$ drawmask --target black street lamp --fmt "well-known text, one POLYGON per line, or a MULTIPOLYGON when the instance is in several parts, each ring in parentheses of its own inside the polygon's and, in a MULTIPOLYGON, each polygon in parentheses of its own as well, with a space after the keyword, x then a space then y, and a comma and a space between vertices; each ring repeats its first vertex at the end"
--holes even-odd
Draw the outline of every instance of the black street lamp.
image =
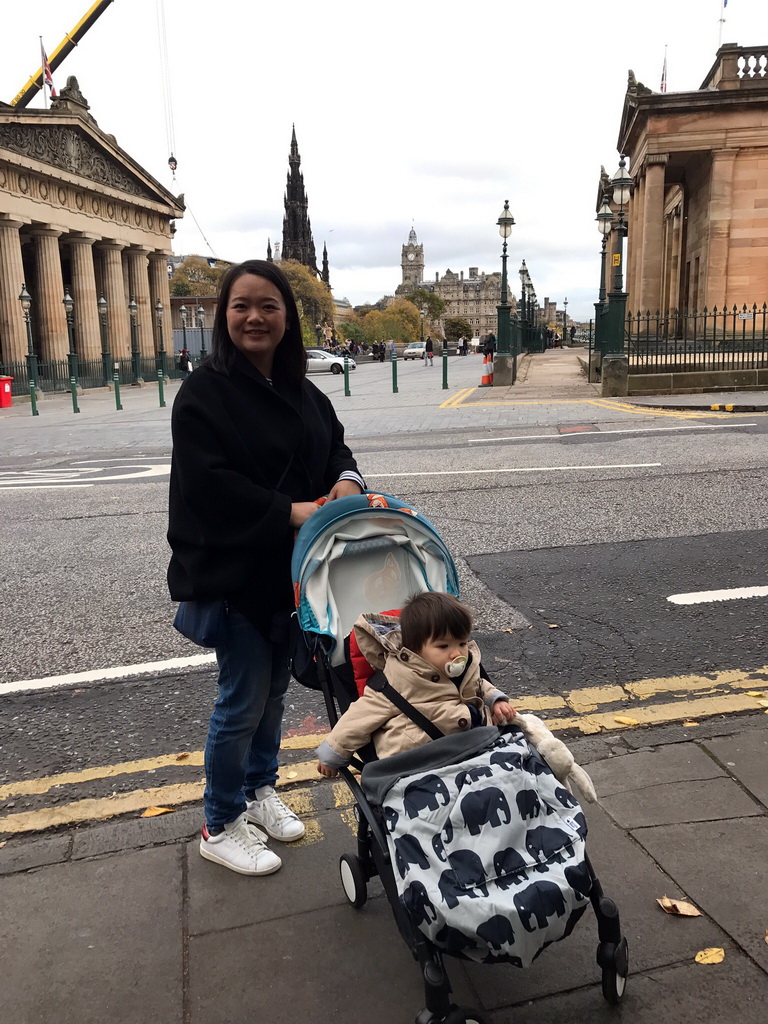
POLYGON ((138 305, 133 297, 128 306, 130 319, 131 341, 132 367, 135 385, 141 385, 144 383, 142 375, 141 356, 138 340, 138 305))
POLYGON ((625 222, 625 208, 629 202, 633 180, 627 173, 625 158, 622 154, 618 170, 611 181, 614 202, 618 208, 618 218, 616 226, 617 238, 616 252, 613 258, 613 263, 615 268, 612 289, 608 294, 608 307, 605 338, 607 352, 620 355, 624 353, 624 337, 627 294, 623 288, 623 240, 627 233, 627 226, 625 222))
POLYGON ((523 348, 527 348, 527 283, 526 279, 527 275, 527 267, 524 259, 519 269, 519 274, 521 282, 521 296, 520 313, 519 317, 521 326, 522 338, 521 337, 523 348))
POLYGON ((65 285, 64 297, 62 301, 65 308, 68 338, 68 367, 74 414, 80 412, 77 400, 78 376, 78 362, 74 345, 73 326, 73 318, 74 302, 69 291, 69 287, 65 285))
POLYGON ((103 295, 99 299, 97 304, 99 316, 100 324, 101 348, 104 383, 107 388, 112 380, 111 352, 110 354, 107 333, 107 315, 108 305, 106 300, 103 295))
POLYGON ((567 310, 568 300, 565 296, 563 303, 564 308, 563 311, 563 321, 562 346, 565 346, 566 342, 567 320, 567 310))
POLYGON ((201 346, 200 359, 203 360, 207 357, 207 353, 205 345, 205 319, 206 315, 205 310, 201 303, 196 310, 197 324, 200 330, 201 346))
POLYGON ((159 298, 155 306, 156 319, 158 331, 158 341, 157 368, 162 374, 163 381, 167 380, 167 359, 164 345, 163 330, 163 320, 164 308, 159 298))
POLYGON ((189 312, 186 306, 182 305, 179 310, 183 334, 183 349, 187 352, 187 339, 186 332, 189 312))
POLYGON ((428 311, 423 306, 420 310, 420 338, 422 347, 424 344, 424 320, 428 311))
POLYGON ((495 385, 507 386, 516 382, 516 353, 512 353, 510 343, 511 328, 510 317, 511 307, 508 300, 507 273, 507 240, 510 235, 515 222, 509 211, 509 203, 507 199, 497 222, 499 233, 503 240, 502 255, 502 272, 500 302, 497 308, 497 334, 498 342, 494 367, 493 381, 495 385))
POLYGON ((594 346, 595 352, 602 356, 604 352, 604 318, 607 311, 606 284, 606 254, 608 238, 613 227, 613 216, 610 206, 608 193, 606 192, 603 198, 603 203, 596 217, 598 229, 602 237, 601 250, 601 260, 600 281, 598 301, 594 304, 595 308, 595 323, 594 346))
POLYGON ((37 389, 38 367, 37 355, 34 350, 31 328, 31 310, 32 300, 30 295, 27 291, 24 282, 19 298, 25 319, 26 327, 28 350, 26 357, 28 380, 32 413, 33 417, 39 415, 37 408, 37 389))

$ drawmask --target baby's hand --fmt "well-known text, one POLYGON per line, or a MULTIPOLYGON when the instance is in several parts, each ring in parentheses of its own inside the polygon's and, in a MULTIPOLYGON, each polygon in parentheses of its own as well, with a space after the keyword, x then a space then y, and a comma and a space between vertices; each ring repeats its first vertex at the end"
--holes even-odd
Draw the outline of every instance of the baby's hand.
POLYGON ((492 717, 494 724, 500 725, 506 723, 511 723, 516 716, 516 711, 509 703, 500 699, 494 703, 492 710, 492 717))
POLYGON ((317 771, 322 775, 327 778, 334 778, 338 776, 338 772, 335 768, 325 765, 318 761, 317 764, 317 771))

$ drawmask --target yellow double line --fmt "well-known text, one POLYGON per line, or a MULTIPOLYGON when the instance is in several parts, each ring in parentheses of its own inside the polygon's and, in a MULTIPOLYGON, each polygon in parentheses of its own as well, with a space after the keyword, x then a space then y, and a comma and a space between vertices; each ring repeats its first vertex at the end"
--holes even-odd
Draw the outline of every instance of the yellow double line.
MULTIPOLYGON (((563 695, 509 696, 514 706, 521 712, 544 713, 549 729, 585 735, 620 731, 641 726, 681 721, 693 729, 699 719, 742 712, 768 712, 768 666, 750 670, 726 670, 704 675, 686 675, 647 679, 620 685, 603 685, 572 690, 563 695)), ((155 806, 170 808, 201 800, 205 782, 196 770, 194 780, 96 798, 84 799, 31 811, 8 814, 0 818, 0 835, 15 835, 142 811, 155 806)), ((203 765, 203 751, 176 753, 0 785, 0 802, 17 797, 45 795, 55 789, 130 775, 140 775, 171 767, 200 769, 203 765)), ((286 793, 285 799, 296 813, 306 817, 307 843, 323 838, 313 814, 312 790, 307 788, 286 793)), ((289 787, 319 779, 314 759, 283 766, 278 786, 289 787)), ((281 750, 311 750, 321 742, 325 734, 285 737, 281 750)), ((349 795, 344 785, 335 785, 336 807, 349 803, 349 795)))

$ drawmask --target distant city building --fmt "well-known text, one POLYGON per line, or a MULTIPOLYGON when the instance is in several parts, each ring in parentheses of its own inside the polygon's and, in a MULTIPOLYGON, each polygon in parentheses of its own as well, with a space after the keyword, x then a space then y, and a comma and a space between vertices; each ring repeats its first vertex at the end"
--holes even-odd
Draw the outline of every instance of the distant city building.
MULTIPOLYGON (((402 297, 420 288, 436 293, 447 305, 438 326, 444 334, 444 320, 455 317, 465 318, 471 326, 473 337, 497 332, 498 316, 497 306, 501 303, 501 272, 487 274, 476 267, 470 267, 466 277, 463 271, 456 273, 448 269, 442 278, 436 273, 434 281, 424 281, 424 248, 418 241, 415 230, 411 229, 407 243, 402 248, 401 259, 402 281, 396 290, 396 296, 402 297)), ((513 314, 516 309, 516 300, 511 289, 511 281, 508 286, 508 298, 513 314)))
POLYGON ((294 126, 292 134, 286 190, 284 200, 284 212, 281 259, 293 259, 306 266, 318 275, 315 247, 312 235, 310 219, 308 215, 308 200, 304 186, 303 175, 300 169, 300 159, 294 126))

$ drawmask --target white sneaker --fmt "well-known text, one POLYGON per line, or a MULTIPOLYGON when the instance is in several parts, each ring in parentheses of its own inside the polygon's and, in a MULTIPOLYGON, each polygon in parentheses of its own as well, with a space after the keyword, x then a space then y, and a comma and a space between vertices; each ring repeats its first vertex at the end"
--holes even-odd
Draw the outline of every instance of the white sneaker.
POLYGON ((216 835, 210 835, 205 824, 202 829, 200 845, 200 852, 202 857, 226 867, 238 873, 248 875, 265 875, 278 871, 282 865, 281 859, 265 845, 266 835, 247 821, 245 812, 234 821, 224 825, 224 831, 216 835))
POLYGON ((256 799, 246 802, 246 818, 251 824, 261 826, 273 839, 284 842, 290 842, 300 839, 305 833, 305 827, 299 819, 283 802, 277 795, 271 786, 265 786, 255 792, 256 799))

